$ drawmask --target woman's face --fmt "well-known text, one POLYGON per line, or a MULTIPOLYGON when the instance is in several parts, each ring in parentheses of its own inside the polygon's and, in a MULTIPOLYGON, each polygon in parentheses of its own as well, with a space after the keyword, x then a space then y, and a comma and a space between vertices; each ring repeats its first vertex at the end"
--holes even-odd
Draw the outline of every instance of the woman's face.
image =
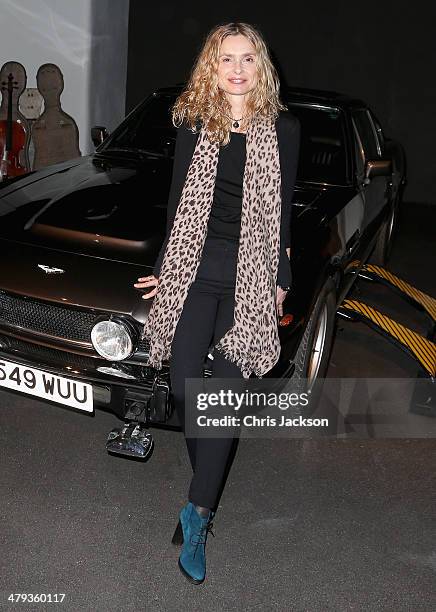
POLYGON ((257 55, 254 45, 242 34, 230 35, 223 40, 219 51, 218 68, 218 85, 226 94, 233 95, 245 95, 255 88, 257 84, 257 65, 256 67, 257 55))

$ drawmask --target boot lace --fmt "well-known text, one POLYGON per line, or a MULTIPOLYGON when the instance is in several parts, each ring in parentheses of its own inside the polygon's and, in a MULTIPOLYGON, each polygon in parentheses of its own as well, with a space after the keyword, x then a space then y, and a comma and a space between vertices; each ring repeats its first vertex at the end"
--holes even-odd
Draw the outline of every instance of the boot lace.
POLYGON ((212 530, 213 522, 209 521, 207 524, 200 528, 200 532, 191 536, 191 544, 195 545, 194 553, 194 557, 200 545, 205 545, 208 533, 210 532, 213 537, 216 537, 212 530))

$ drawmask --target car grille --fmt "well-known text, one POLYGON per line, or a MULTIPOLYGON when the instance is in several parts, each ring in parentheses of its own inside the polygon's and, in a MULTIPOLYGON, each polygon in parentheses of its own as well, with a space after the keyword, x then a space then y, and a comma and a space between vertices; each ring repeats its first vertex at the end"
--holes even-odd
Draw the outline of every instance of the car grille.
MULTIPOLYGON (((66 356, 65 351, 50 348, 8 337, 3 339, 8 355, 19 357, 24 356, 31 361, 32 367, 41 368, 45 366, 57 368, 61 367, 62 371, 60 375, 68 375, 65 370, 65 366, 70 366, 81 370, 82 372, 87 371, 92 375, 100 368, 105 366, 105 360, 79 355, 69 351, 66 356)), ((130 379, 130 384, 134 385, 138 383, 144 384, 148 384, 150 380, 147 376, 143 376, 144 369, 140 366, 135 364, 129 364, 129 373, 135 377, 135 379, 130 379)), ((123 380, 127 385, 129 379, 119 379, 119 383, 123 380)), ((0 336, 0 345, 2 344, 0 336)), ((101 398, 101 392, 98 397, 101 398)))
POLYGON ((150 348, 149 343, 147 340, 143 339, 141 339, 138 344, 137 351, 135 352, 140 353, 148 354, 149 348, 150 348))
POLYGON ((28 342, 23 341, 13 338, 7 338, 5 342, 9 350, 23 354, 37 362, 47 363, 52 365, 65 364, 79 368, 94 370, 96 366, 96 359, 92 357, 88 357, 69 352, 66 355, 65 351, 50 348, 28 342))
POLYGON ((13 296, 0 291, 0 320, 15 327, 22 327, 27 330, 61 338, 91 343, 90 333, 97 315, 92 312, 62 307, 19 296, 13 296))
MULTIPOLYGON (((68 307, 64 307, 24 297, 13 295, 0 291, 0 321, 17 328, 23 328, 28 331, 74 341, 86 342, 91 346, 91 331, 97 319, 102 313, 94 313, 90 311, 68 307)), ((145 340, 141 340, 138 346, 137 352, 148 353, 148 344, 145 340)), ((108 317, 111 313, 106 313, 108 317)))

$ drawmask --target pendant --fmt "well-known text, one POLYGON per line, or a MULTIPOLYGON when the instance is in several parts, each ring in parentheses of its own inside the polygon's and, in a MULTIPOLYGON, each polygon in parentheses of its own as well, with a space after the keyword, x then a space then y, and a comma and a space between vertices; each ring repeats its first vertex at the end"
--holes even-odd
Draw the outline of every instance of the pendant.
POLYGON ((239 123, 238 121, 234 121, 233 126, 233 127, 238 128, 239 128, 239 123))

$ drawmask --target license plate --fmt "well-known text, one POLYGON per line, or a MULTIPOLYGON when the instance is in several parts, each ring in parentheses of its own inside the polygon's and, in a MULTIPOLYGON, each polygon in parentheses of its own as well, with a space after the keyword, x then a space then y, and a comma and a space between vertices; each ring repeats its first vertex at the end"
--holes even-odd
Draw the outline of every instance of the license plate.
POLYGON ((0 386, 49 400, 81 410, 89 412, 93 412, 93 398, 92 385, 46 372, 38 369, 25 366, 2 359, 0 362, 0 386))

